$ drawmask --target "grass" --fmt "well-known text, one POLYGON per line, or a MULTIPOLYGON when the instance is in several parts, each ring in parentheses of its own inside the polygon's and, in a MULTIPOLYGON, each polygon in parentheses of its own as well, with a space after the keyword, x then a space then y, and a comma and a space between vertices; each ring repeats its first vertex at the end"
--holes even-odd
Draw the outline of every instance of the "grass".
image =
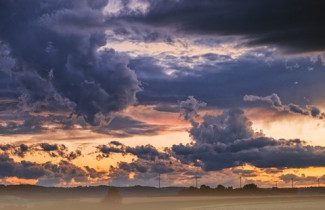
POLYGON ((121 205, 102 204, 101 198, 95 199, 91 198, 69 199, 64 199, 56 200, 51 198, 44 200, 28 200, 16 197, 4 196, 0 196, 0 209, 3 210, 45 210, 100 210, 104 209, 125 210, 167 210, 172 210, 176 209, 187 210, 211 210, 215 209, 222 210, 274 210, 301 210, 305 209, 312 210, 323 210, 325 205, 325 195, 292 195, 288 196, 260 196, 216 197, 135 197, 130 197, 124 198, 121 205))

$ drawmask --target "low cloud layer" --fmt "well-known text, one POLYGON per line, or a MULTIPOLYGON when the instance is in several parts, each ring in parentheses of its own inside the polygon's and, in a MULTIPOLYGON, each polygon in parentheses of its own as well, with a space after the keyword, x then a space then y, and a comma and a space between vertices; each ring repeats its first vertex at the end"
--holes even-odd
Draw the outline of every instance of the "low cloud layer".
POLYGON ((27 154, 31 155, 38 154, 47 154, 52 158, 60 158, 69 161, 73 160, 81 156, 82 156, 82 154, 81 150, 77 149, 74 151, 69 151, 69 150, 66 145, 62 144, 61 144, 60 144, 38 143, 40 144, 29 144, 31 145, 23 144, 0 144, 0 152, 1 152, 6 155, 11 156, 18 156, 22 158, 24 158, 27 154))
POLYGON ((308 116, 317 117, 321 119, 323 119, 325 115, 325 113, 322 113, 320 109, 317 107, 312 105, 308 105, 304 108, 296 104, 291 104, 293 103, 286 105, 282 104, 280 98, 277 94, 273 93, 273 94, 269 96, 261 97, 253 95, 245 95, 243 98, 244 101, 249 102, 259 102, 259 101, 268 103, 269 104, 274 108, 279 111, 289 111, 289 112, 308 116))
MULTIPOLYGON (((81 168, 67 161, 62 160, 58 164, 54 164, 50 162, 39 164, 33 162, 25 161, 16 162, 11 158, 6 155, 0 154, 0 178, 15 177, 25 179, 36 179, 38 180, 36 184, 43 185, 48 185, 50 186, 64 184, 69 184, 73 181, 79 183, 87 183, 90 178, 100 178, 105 174, 98 172, 94 173, 94 171, 90 174, 87 170, 81 168)), ((88 167, 88 170, 95 170, 88 167)))

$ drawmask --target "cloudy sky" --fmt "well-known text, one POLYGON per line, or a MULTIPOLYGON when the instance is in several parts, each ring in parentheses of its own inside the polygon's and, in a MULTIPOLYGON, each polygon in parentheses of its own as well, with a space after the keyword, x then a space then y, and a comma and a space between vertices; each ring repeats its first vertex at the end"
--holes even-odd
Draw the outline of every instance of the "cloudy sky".
POLYGON ((325 3, 317 0, 245 0, 28 0, 0 0, 0 183, 5 184, 27 183, 47 186, 67 186, 108 184, 120 186, 144 185, 157 186, 157 175, 161 174, 162 186, 189 186, 195 183, 195 176, 199 176, 199 184, 218 185, 239 187, 239 176, 243 177, 243 183, 255 183, 263 187, 273 187, 276 181, 280 187, 292 186, 290 182, 293 177, 297 186, 316 186, 319 178, 325 185, 325 82, 325 40, 324 15, 325 3))

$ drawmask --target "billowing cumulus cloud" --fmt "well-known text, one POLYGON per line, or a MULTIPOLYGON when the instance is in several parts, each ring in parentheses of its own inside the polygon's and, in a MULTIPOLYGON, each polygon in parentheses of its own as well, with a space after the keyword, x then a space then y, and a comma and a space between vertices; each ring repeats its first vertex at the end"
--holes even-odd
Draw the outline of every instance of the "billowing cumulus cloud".
POLYGON ((10 74, 17 82, 17 88, 20 92, 20 106, 24 111, 40 112, 55 109, 62 109, 83 117, 89 124, 96 125, 109 120, 110 113, 121 110, 136 102, 136 93, 140 90, 139 83, 134 72, 127 67, 127 59, 119 55, 113 50, 107 50, 99 51, 98 48, 106 44, 105 33, 105 25, 106 19, 102 11, 103 7, 108 3, 104 0, 94 2, 85 0, 79 1, 71 0, 54 2, 45 0, 43 1, 20 1, 16 2, 12 1, 3 2, 0 9, 0 34, 1 46, 4 42, 7 47, 2 50, 2 60, 6 58, 5 72, 10 74), (7 57, 14 59, 15 63, 13 67, 7 57))
MULTIPOLYGON (((106 173, 114 184, 137 179, 146 184, 156 183, 157 173, 181 182, 198 175, 217 173, 234 176, 241 174, 252 178, 258 175, 257 170, 278 175, 288 168, 302 168, 312 166, 325 166, 325 149, 321 146, 313 146, 300 139, 275 139, 253 129, 253 123, 245 116, 246 108, 263 105, 278 111, 281 116, 289 113, 323 119, 325 115, 318 105, 325 99, 324 43, 323 11, 324 3, 312 0, 265 1, 249 0, 244 2, 233 0, 88 0, 10 0, 0 2, 0 138, 21 142, 0 145, 0 178, 13 177, 38 180, 38 184, 53 185, 60 183, 82 183, 91 180, 106 179, 105 173, 88 166, 73 165, 75 158, 97 158, 98 162, 117 157, 121 158, 106 173), (171 136, 178 136, 165 142, 174 146, 158 148, 142 141, 150 141, 148 136, 153 136, 160 141, 171 136), (72 148, 52 140, 80 140, 93 138, 96 144, 86 141, 80 146, 74 144, 72 148), (41 164, 19 160, 39 156, 47 159, 41 164), (111 137, 125 139, 105 144, 98 142, 111 137), (189 140, 177 137, 183 135, 187 130, 191 141, 187 144, 178 144, 189 140), (93 150, 86 153, 80 150, 90 145, 93 150), (134 147, 125 140, 132 137, 134 147), (127 108, 135 104, 140 104, 140 108, 127 108), (205 109, 208 114, 202 115, 201 108, 205 109), (184 121, 177 119, 177 112, 184 121), (247 170, 246 165, 255 168, 247 170)), ((285 183, 289 176, 280 177, 285 183)), ((165 141, 152 144, 164 145, 165 141)), ((305 177, 296 175, 296 179, 305 177)))
POLYGON ((109 154, 113 153, 130 154, 135 155, 138 159, 130 163, 121 163, 121 170, 143 173, 149 170, 146 166, 151 167, 155 163, 170 161, 174 164, 178 161, 185 165, 200 167, 205 171, 219 171, 223 169, 236 167, 248 164, 261 168, 303 168, 313 166, 324 166, 325 148, 320 146, 312 146, 299 139, 290 139, 292 140, 281 139, 277 140, 273 138, 267 137, 261 132, 255 132, 252 128, 252 123, 245 115, 242 109, 229 109, 218 115, 205 115, 202 122, 194 122, 189 132, 193 140, 191 143, 184 145, 183 144, 173 145, 171 149, 165 148, 163 152, 158 152, 157 149, 150 145, 145 146, 129 147, 119 143, 111 143, 108 145, 102 145, 97 147, 101 157, 108 157, 109 154), (147 164, 139 164, 145 162, 147 164))
POLYGON ((265 137, 263 133, 254 132, 252 128, 252 124, 240 109, 230 109, 217 116, 205 115, 201 123, 192 123, 192 127, 189 132, 193 139, 192 144, 182 145, 173 145, 172 151, 175 157, 185 164, 193 164, 202 167, 205 171, 219 170, 243 165, 248 163, 260 168, 280 167, 291 167, 298 168, 312 166, 324 166, 325 147, 307 145, 305 142, 298 139, 294 140, 283 140, 285 139, 276 140, 272 138, 265 137))
POLYGON ((200 102, 193 97, 194 96, 189 96, 187 100, 183 101, 181 101, 179 105, 180 107, 180 111, 182 118, 183 116, 185 120, 192 120, 198 116, 198 112, 199 108, 205 107, 206 105, 206 103, 204 102, 200 102))

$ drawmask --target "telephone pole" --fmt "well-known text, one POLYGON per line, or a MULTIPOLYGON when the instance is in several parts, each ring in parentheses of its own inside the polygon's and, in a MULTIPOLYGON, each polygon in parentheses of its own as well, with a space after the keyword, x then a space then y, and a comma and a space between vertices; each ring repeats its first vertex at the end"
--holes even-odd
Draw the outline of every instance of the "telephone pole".
POLYGON ((277 185, 278 181, 275 181, 275 186, 277 189, 277 185))
POLYGON ((291 178, 292 186, 292 190, 294 188, 293 179, 294 178, 291 178))
POLYGON ((158 186, 160 189, 160 180, 161 182, 160 176, 160 172, 158 175, 158 186))
POLYGON ((199 176, 195 175, 196 187, 197 189, 198 187, 198 177, 199 176))
POLYGON ((242 177, 240 175, 240 190, 242 187, 242 177))
POLYGON ((318 189, 320 186, 320 179, 318 177, 318 189))

